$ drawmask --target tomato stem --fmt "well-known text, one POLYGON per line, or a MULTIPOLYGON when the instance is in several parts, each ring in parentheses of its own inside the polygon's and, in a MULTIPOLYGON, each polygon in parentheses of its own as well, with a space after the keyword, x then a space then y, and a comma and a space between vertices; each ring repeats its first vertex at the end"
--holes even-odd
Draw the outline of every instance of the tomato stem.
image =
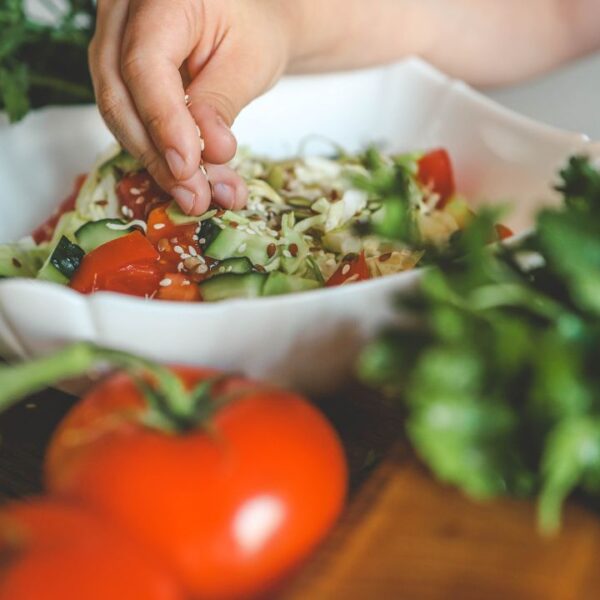
POLYGON ((17 365, 0 367, 0 412, 12 406, 22 398, 64 380, 84 375, 94 368, 103 364, 124 369, 138 382, 147 400, 149 409, 143 421, 153 427, 172 430, 180 428, 180 423, 189 420, 194 408, 194 402, 178 377, 167 368, 125 352, 101 348, 89 343, 77 343, 48 356, 17 365))

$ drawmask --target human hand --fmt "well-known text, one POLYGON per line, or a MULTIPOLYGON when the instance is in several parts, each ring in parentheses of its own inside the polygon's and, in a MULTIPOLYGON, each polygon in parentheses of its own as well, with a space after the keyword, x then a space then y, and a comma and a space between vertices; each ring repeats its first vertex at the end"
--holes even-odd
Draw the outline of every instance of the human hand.
POLYGON ((98 0, 97 28, 90 47, 90 65, 99 109, 108 126, 124 147, 142 162, 161 187, 171 194, 186 213, 198 215, 207 209, 212 199, 223 207, 236 209, 244 205, 248 193, 243 180, 224 164, 235 155, 236 141, 229 128, 237 114, 247 103, 270 87, 286 69, 289 53, 288 21, 280 3, 273 0, 98 0))

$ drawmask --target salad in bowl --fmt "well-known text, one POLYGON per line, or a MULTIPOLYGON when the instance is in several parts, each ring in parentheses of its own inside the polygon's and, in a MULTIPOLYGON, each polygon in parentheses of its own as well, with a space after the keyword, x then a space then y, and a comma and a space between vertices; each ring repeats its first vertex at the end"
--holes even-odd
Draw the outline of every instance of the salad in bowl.
MULTIPOLYGON (((427 247, 447 246, 473 215, 465 199, 456 194, 450 157, 444 148, 427 152, 393 155, 371 148, 355 156, 339 152, 333 157, 308 156, 274 161, 240 150, 232 165, 246 179, 250 193, 246 208, 234 212, 213 207, 201 216, 188 216, 162 191, 137 161, 116 145, 101 157, 88 175, 78 180, 73 193, 46 222, 25 239, 0 246, 0 277, 30 277, 65 285, 85 294, 104 290, 152 299, 194 302, 270 296, 348 284, 410 270, 423 260, 427 247)), ((497 226, 499 239, 511 234, 505 227, 497 226)))

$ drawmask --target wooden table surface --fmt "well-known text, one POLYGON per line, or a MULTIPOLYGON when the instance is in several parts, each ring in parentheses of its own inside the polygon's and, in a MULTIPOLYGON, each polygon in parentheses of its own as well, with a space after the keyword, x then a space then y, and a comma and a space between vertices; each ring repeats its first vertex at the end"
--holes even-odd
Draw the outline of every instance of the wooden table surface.
MULTIPOLYGON (((401 437, 401 421, 399 415, 376 396, 355 388, 322 401, 321 405, 341 433, 348 455, 351 471, 351 494, 348 509, 331 536, 292 579, 279 596, 283 600, 353 600, 422 599, 551 600, 600 598, 600 518, 576 504, 568 507, 562 534, 550 540, 541 538, 534 528, 534 508, 533 503, 507 500, 476 504, 468 500, 455 490, 437 484, 413 456, 401 437)), ((0 418, 0 499, 5 500, 41 492, 40 464, 46 442, 53 428, 75 399, 55 391, 46 391, 20 404, 0 418)))

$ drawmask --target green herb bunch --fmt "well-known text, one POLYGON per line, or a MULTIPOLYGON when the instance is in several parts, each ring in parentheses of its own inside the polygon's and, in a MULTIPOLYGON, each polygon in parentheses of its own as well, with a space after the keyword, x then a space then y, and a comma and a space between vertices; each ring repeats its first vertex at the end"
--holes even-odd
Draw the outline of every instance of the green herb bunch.
POLYGON ((87 62, 87 48, 95 27, 95 0, 71 0, 65 3, 54 0, 40 0, 52 17, 52 24, 44 24, 33 19, 26 13, 24 0, 0 0, 0 110, 5 110, 11 122, 21 119, 30 109, 50 104, 67 104, 93 101, 94 97, 87 62))
POLYGON ((600 494, 600 173, 585 156, 573 157, 561 174, 559 189, 565 201, 561 208, 543 210, 538 216, 535 232, 519 242, 493 249, 488 244, 500 214, 490 210, 482 212, 456 241, 452 254, 458 249, 464 258, 447 260, 441 267, 425 271, 419 291, 399 308, 411 312, 420 325, 412 328, 391 328, 366 350, 360 364, 361 377, 399 399, 406 411, 406 429, 413 446, 437 477, 478 498, 506 495, 538 496, 540 526, 546 533, 558 529, 563 501, 576 488, 591 496, 600 494))

